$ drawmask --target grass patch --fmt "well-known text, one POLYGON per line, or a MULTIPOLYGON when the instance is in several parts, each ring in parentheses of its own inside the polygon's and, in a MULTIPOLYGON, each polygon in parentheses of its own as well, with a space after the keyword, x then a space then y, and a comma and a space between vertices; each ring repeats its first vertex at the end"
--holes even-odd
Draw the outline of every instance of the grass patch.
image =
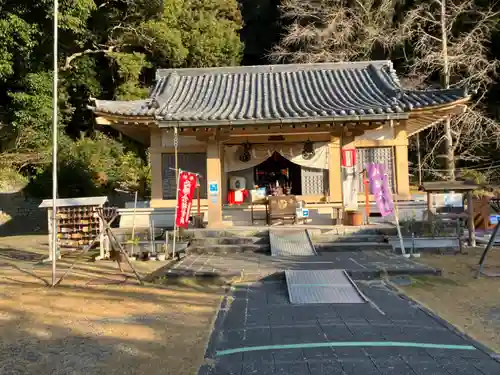
POLYGON ((415 288, 430 287, 445 286, 443 285, 450 286, 460 286, 461 284, 454 280, 443 276, 415 276, 410 278, 412 282, 410 287, 415 288))

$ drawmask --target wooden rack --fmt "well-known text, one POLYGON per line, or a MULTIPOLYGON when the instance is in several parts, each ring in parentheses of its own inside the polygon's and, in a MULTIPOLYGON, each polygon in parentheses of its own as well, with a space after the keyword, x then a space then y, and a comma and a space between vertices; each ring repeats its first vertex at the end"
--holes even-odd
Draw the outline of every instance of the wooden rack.
MULTIPOLYGON (((81 248, 91 243, 99 234, 102 230, 102 224, 96 210, 97 206, 78 206, 76 207, 62 207, 58 209, 57 214, 58 223, 57 232, 58 243, 61 248, 81 248)), ((49 216, 49 221, 52 219, 49 216)))
MULTIPOLYGON (((56 200, 57 210, 56 216, 57 220, 57 236, 59 249, 81 249, 90 244, 99 236, 101 254, 104 250, 104 224, 97 210, 103 207, 107 201, 107 197, 85 197, 83 198, 61 199, 56 200)), ((53 228, 52 221, 52 200, 44 200, 39 208, 47 208, 47 213, 49 233, 49 248, 51 248, 53 228)))

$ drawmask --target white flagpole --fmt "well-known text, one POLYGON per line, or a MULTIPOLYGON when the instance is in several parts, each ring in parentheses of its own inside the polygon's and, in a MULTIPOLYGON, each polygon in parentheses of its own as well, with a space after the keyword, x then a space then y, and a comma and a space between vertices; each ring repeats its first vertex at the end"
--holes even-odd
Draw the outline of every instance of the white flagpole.
POLYGON ((176 222, 178 213, 178 207, 179 187, 180 171, 178 167, 178 129, 176 126, 174 129, 174 151, 175 163, 176 185, 176 199, 175 204, 174 225, 173 242, 172 255, 172 259, 175 259, 176 247, 177 226, 176 222))
MULTIPOLYGON (((401 230, 399 219, 398 198, 396 190, 397 188, 397 184, 395 180, 397 171, 395 163, 396 153, 396 149, 394 145, 391 148, 392 157, 391 158, 392 178, 393 184, 392 184, 394 211, 394 217, 400 244, 402 254, 405 258, 409 258, 411 254, 407 254, 405 250, 403 236, 401 230)), ((390 126, 392 130, 393 135, 393 139, 395 139, 395 133, 393 120, 390 121, 390 126)))
POLYGON ((52 149, 52 162, 53 166, 52 181, 52 241, 51 243, 52 247, 51 251, 52 259, 52 287, 56 286, 56 270, 57 248, 57 206, 56 202, 57 196, 57 173, 58 131, 58 13, 59 5, 58 0, 54 0, 53 29, 53 119, 52 130, 53 134, 52 149))
POLYGON ((178 209, 179 209, 178 205, 179 189, 179 183, 180 171, 176 170, 177 175, 176 184, 176 202, 174 218, 174 227, 173 242, 172 255, 172 259, 176 258, 175 257, 176 251, 176 238, 177 226, 176 222, 178 214, 178 209))

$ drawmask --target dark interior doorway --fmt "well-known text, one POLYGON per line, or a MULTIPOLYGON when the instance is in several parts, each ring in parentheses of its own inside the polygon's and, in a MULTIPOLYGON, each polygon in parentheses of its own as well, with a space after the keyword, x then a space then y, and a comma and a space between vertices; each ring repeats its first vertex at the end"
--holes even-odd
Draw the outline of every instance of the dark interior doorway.
POLYGON ((286 179, 291 186, 291 195, 301 195, 301 167, 285 158, 276 152, 273 155, 254 168, 254 180, 256 185, 264 187, 275 183, 283 173, 286 175, 286 179))

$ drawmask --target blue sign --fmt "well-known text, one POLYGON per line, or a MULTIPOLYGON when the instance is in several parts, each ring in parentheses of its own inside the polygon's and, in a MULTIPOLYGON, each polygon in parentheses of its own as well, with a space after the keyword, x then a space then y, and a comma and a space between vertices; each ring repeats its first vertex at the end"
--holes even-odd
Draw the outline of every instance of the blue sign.
POLYGON ((296 210, 296 214, 298 218, 308 218, 309 216, 309 209, 303 208, 297 208, 296 210))
POLYGON ((212 195, 217 195, 219 191, 219 186, 217 182, 210 182, 209 185, 209 193, 212 195))
POLYGON ((498 224, 498 223, 500 219, 500 215, 490 215, 489 219, 490 223, 490 224, 494 225, 498 224))

